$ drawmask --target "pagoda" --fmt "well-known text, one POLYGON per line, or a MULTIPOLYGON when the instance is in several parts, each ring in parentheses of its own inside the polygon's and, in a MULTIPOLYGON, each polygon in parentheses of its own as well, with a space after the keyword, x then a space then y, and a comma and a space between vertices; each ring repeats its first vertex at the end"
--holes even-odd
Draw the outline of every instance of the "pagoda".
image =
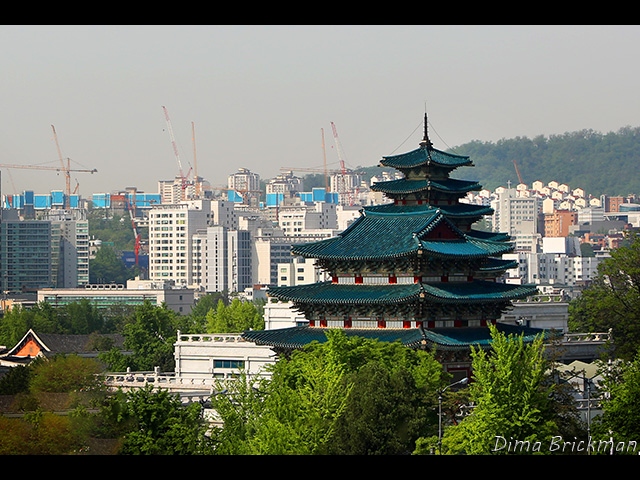
POLYGON ((318 266, 329 273, 331 280, 307 285, 268 288, 269 296, 292 304, 310 322, 305 326, 243 333, 245 339, 283 351, 299 348, 314 340, 325 341, 324 331, 329 328, 341 328, 349 335, 356 335, 388 341, 400 341, 410 348, 435 348, 436 354, 447 369, 464 371, 470 368, 470 345, 487 348, 490 344, 489 322, 506 333, 523 334, 528 342, 544 331, 522 326, 502 324, 497 321, 510 307, 513 300, 525 298, 536 293, 536 285, 505 284, 499 280, 506 269, 517 266, 516 262, 502 259, 502 254, 513 252, 514 246, 507 234, 474 230, 475 222, 494 211, 489 207, 459 202, 468 192, 482 190, 479 182, 450 178, 455 169, 474 165, 469 157, 436 150, 429 139, 426 113, 424 120, 424 138, 417 149, 402 154, 383 157, 379 166, 394 168, 404 174, 402 179, 373 183, 371 190, 384 193, 391 203, 362 208, 360 216, 338 236, 320 241, 292 246, 292 254, 315 260, 318 266))

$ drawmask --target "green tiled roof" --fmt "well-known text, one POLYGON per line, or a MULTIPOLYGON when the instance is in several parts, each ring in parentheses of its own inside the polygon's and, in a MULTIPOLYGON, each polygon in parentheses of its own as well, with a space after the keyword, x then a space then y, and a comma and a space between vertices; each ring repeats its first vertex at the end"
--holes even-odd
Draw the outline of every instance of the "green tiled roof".
POLYGON ((473 163, 468 156, 455 155, 435 149, 431 147, 421 147, 417 149, 403 154, 382 157, 380 164, 383 166, 401 169, 411 168, 424 165, 429 161, 436 164, 453 169, 462 166, 473 166, 473 163))
POLYGON ((362 215, 338 236, 316 242, 295 245, 291 248, 293 254, 311 258, 330 260, 376 260, 394 258, 416 254, 420 249, 437 257, 460 258, 474 258, 499 255, 512 251, 513 245, 474 238, 468 238, 437 209, 424 209, 416 212, 406 212, 401 209, 394 210, 390 213, 365 209, 362 215), (427 234, 441 222, 447 223, 450 229, 458 236, 457 240, 453 239, 430 239, 427 234))
POLYGON ((510 241, 510 237, 509 234, 502 232, 489 232, 477 230, 472 230, 464 233, 469 237, 477 238, 483 240, 488 240, 501 242, 510 241))
MULTIPOLYGON (((488 327, 468 327, 464 328, 448 328, 426 329, 415 328, 403 329, 383 329, 379 328, 363 329, 354 329, 346 328, 341 330, 348 336, 355 336, 387 342, 399 341, 406 346, 415 348, 425 343, 435 345, 437 349, 452 350, 466 350, 472 345, 483 348, 489 348, 491 343, 490 331, 488 327)), ((242 336, 246 340, 261 345, 268 345, 283 349, 298 349, 314 341, 321 343, 328 341, 325 334, 326 328, 300 326, 287 328, 260 331, 254 330, 244 332, 242 336)), ((497 330, 507 335, 522 335, 525 342, 530 343, 539 335, 549 338, 553 332, 541 329, 497 323, 497 330)))
POLYGON ((515 268, 518 266, 518 262, 515 260, 502 259, 494 258, 488 258, 487 263, 478 270, 482 272, 487 272, 502 271, 508 269, 515 268))
POLYGON ((481 280, 475 280, 471 282, 444 282, 401 284, 336 284, 329 282, 321 282, 313 284, 293 286, 270 287, 268 291, 269 295, 284 301, 290 301, 300 304, 345 304, 349 305, 370 304, 399 304, 416 301, 422 296, 424 301, 442 304, 471 303, 475 304, 508 301, 523 298, 537 293, 536 285, 527 285, 507 284, 481 280))
POLYGON ((448 258, 480 258, 492 255, 499 255, 513 251, 513 245, 499 242, 489 242, 472 239, 468 241, 464 240, 454 241, 433 241, 429 240, 421 242, 423 249, 432 256, 448 258))
POLYGON ((429 190, 435 190, 443 192, 463 194, 475 190, 481 190, 482 186, 478 182, 465 180, 451 179, 434 180, 428 179, 409 180, 405 178, 396 180, 377 182, 370 186, 370 190, 389 194, 393 194, 397 195, 414 193, 429 190))
POLYGON ((428 204, 416 205, 397 205, 393 203, 388 203, 380 205, 370 206, 364 208, 367 212, 390 213, 418 213, 436 210, 440 210, 445 216, 452 217, 473 217, 493 214, 494 210, 490 207, 486 206, 462 203, 451 205, 443 205, 433 206, 428 204))

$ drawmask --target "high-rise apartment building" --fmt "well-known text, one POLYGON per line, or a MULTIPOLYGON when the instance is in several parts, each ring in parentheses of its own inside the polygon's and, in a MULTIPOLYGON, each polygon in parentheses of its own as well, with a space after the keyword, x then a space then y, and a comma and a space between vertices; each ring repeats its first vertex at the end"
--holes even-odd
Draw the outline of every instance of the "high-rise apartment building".
POLYGON ((34 291, 40 288, 52 287, 52 249, 51 238, 52 226, 50 221, 42 220, 30 220, 8 219, 4 217, 0 223, 0 282, 2 292, 15 293, 29 291, 34 291))
POLYGON ((75 288, 89 284, 89 223, 83 210, 61 212, 60 214, 50 213, 49 218, 51 222, 52 264, 53 285, 58 288, 75 288))
POLYGON ((530 234, 541 233, 538 224, 542 206, 540 198, 534 197, 519 196, 518 191, 514 188, 501 189, 498 193, 498 198, 491 202, 491 207, 495 210, 492 217, 493 231, 505 232, 514 237, 519 234, 530 234))
POLYGON ((251 234, 246 230, 230 230, 221 225, 213 225, 197 232, 192 238, 193 274, 191 284, 202 288, 207 292, 221 292, 225 291, 229 293, 241 292, 252 286, 251 234))
POLYGON ((237 192, 242 196, 243 201, 242 203, 251 205, 252 204, 257 204, 257 199, 259 199, 260 189, 260 176, 245 168, 239 168, 237 173, 228 176, 228 188, 237 192))
POLYGON ((200 199, 182 202, 176 204, 155 206, 149 210, 149 279, 159 281, 174 281, 176 286, 188 287, 193 277, 192 237, 197 231, 205 229, 212 224, 211 200, 200 199))

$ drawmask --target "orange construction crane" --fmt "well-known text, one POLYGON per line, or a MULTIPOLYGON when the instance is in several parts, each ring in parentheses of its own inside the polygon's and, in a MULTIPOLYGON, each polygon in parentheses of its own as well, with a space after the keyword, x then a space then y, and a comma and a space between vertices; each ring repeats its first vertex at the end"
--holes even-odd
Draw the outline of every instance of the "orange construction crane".
POLYGON ((513 162, 517 175, 518 179, 520 184, 524 184, 524 182, 515 159, 513 162))
MULTIPOLYGON (((29 169, 61 171, 65 172, 65 175, 68 176, 70 172, 76 172, 95 173, 98 171, 95 169, 74 169, 67 167, 59 167, 40 165, 29 165, 7 164, 0 164, 0 168, 13 169, 29 169)), ((70 183, 68 183, 67 187, 65 203, 65 207, 69 210, 71 192, 70 191, 70 183)), ((78 183, 73 191, 74 195, 78 189, 78 183)), ((15 185, 14 188, 15 191, 15 185)))

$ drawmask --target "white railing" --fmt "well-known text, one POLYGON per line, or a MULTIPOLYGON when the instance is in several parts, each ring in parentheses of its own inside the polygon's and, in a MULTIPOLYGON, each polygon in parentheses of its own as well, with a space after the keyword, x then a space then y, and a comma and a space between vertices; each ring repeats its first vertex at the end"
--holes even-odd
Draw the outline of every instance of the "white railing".
POLYGON ((611 338, 611 332, 602 332, 598 333, 568 333, 563 335, 563 343, 585 343, 596 342, 603 343, 609 341, 611 338))

